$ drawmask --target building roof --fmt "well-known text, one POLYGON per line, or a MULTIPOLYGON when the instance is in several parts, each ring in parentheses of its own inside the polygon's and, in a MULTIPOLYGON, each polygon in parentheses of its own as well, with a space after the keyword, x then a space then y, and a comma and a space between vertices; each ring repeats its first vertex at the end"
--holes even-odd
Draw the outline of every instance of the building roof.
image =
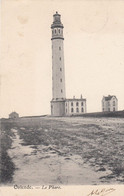
POLYGON ((19 114, 17 112, 14 112, 10 113, 10 115, 13 114, 19 114))
POLYGON ((102 98, 106 100, 104 101, 108 101, 112 99, 113 97, 117 99, 116 96, 112 95, 109 95, 105 97, 105 96, 102 98))
POLYGON ((71 98, 73 99, 67 99, 64 101, 86 101, 86 99, 82 98, 83 99, 79 98, 80 99, 76 98, 71 98))

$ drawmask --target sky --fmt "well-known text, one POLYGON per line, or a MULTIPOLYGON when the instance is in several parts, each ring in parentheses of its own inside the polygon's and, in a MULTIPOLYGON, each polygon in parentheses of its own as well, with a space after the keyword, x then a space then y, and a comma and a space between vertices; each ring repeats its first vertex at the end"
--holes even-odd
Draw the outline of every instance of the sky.
POLYGON ((52 98, 52 60, 51 37, 51 29, 50 27, 53 21, 53 15, 57 11, 61 16, 61 20, 64 26, 64 52, 65 72, 66 94, 66 98, 71 98, 74 96, 79 99, 81 94, 87 99, 87 112, 98 112, 102 110, 101 101, 103 96, 114 95, 118 98, 118 110, 124 110, 124 2, 115 0, 106 1, 90 0, 69 0, 65 1, 55 0, 3 0, 1 3, 1 33, 0 40, 1 44, 0 71, 0 117, 7 117, 12 111, 16 111, 20 116, 50 114, 50 102, 52 98))

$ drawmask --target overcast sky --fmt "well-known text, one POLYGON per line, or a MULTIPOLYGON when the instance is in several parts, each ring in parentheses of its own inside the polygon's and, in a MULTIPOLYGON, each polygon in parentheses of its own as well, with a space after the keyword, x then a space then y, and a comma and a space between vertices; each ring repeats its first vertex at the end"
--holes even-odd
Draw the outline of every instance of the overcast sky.
POLYGON ((50 114, 50 102, 52 98, 52 62, 51 39, 51 31, 50 27, 53 21, 53 15, 57 10, 61 15, 61 19, 64 26, 64 50, 65 68, 66 90, 66 98, 72 98, 75 94, 75 98, 79 98, 81 94, 87 99, 87 112, 94 112, 101 111, 101 100, 103 96, 112 95, 116 95, 118 99, 119 110, 124 110, 124 1, 89 1, 91 0, 83 1, 77 0, 59 1, 50 0, 45 1, 41 0, 2 0, 2 25, 1 40, 2 44, 1 67, 1 83, 0 106, 0 117, 8 117, 8 114, 14 111, 18 112, 20 116, 50 114))

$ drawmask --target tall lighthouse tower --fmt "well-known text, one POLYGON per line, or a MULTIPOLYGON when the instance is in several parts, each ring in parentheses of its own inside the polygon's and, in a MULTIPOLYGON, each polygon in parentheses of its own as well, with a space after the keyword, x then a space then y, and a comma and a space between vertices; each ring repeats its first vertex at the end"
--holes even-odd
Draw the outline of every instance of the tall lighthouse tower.
POLYGON ((56 12, 57 13, 53 15, 53 24, 51 25, 52 33, 52 39, 51 37, 52 43, 52 92, 51 111, 51 115, 54 116, 64 116, 65 114, 65 102, 66 98, 65 91, 65 77, 64 62, 64 58, 63 41, 64 41, 63 34, 63 29, 64 27, 62 23, 61 22, 61 15, 56 12))

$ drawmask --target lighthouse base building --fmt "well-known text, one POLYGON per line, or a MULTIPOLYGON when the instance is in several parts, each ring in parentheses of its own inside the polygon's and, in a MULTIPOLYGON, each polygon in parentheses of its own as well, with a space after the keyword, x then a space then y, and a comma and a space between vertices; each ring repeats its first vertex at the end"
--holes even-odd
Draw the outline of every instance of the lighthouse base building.
POLYGON ((52 100, 51 103, 51 115, 54 116, 65 116, 65 100, 57 100, 59 101, 55 100, 52 100))
POLYGON ((62 116, 73 115, 78 114, 78 115, 86 112, 86 99, 82 98, 82 95, 80 99, 76 99, 75 97, 72 99, 66 99, 65 86, 65 79, 64 60, 64 49, 63 45, 64 45, 63 29, 64 27, 62 23, 61 22, 61 16, 59 15, 57 11, 56 14, 53 15, 53 22, 51 26, 52 32, 52 39, 51 37, 52 45, 52 92, 51 111, 51 115, 54 116, 62 116))
POLYGON ((86 113, 86 99, 82 98, 82 95, 80 99, 72 98, 74 99, 66 99, 65 104, 65 113, 66 117, 68 115, 77 115, 81 114, 86 113))
POLYGON ((63 116, 78 115, 85 113, 86 113, 86 99, 81 97, 80 99, 75 98, 62 100, 60 101, 59 99, 58 101, 56 100, 57 101, 53 100, 51 102, 51 115, 54 116, 63 116))

